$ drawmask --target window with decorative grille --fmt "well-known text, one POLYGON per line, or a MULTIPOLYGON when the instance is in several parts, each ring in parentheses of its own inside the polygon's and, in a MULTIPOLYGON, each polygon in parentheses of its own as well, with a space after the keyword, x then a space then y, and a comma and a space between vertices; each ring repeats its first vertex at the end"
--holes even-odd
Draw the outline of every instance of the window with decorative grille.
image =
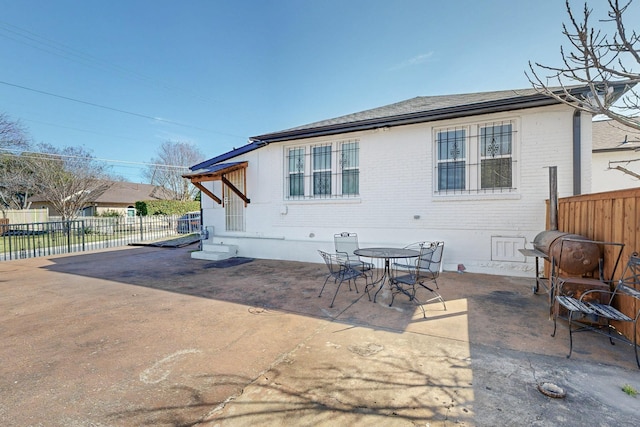
POLYGON ((301 199, 315 199, 355 197, 359 196, 359 143, 356 139, 337 142, 286 148, 285 153, 285 198, 290 200, 301 199))
POLYGON ((515 125, 513 121, 503 121, 435 130, 436 166, 436 193, 442 194, 511 192, 516 190, 514 183, 514 177, 516 161, 514 157, 515 125))

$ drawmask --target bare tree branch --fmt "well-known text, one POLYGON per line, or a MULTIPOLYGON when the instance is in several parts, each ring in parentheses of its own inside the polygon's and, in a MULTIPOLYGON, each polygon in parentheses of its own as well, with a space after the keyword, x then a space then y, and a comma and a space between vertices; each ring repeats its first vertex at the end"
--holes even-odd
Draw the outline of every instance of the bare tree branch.
POLYGON ((621 171, 624 173, 634 177, 640 179, 640 175, 628 169, 618 165, 619 166, 611 167, 609 168, 621 171))
POLYGON ((8 148, 17 149, 26 148, 28 145, 28 140, 26 130, 20 121, 11 120, 8 115, 0 112, 0 149, 8 148))
POLYGON ((30 205, 29 198, 33 193, 34 189, 34 176, 27 160, 23 155, 9 154, 4 154, 0 156, 0 207, 2 210, 9 209, 28 209, 30 205))
POLYGON ((184 201, 193 200, 198 191, 188 180, 182 177, 189 167, 200 162, 204 159, 204 155, 192 144, 185 142, 178 142, 166 141, 158 149, 157 157, 150 160, 153 166, 149 166, 145 173, 150 184, 161 186, 175 194, 176 199, 184 201))
POLYGON ((60 213, 65 220, 76 217, 81 210, 89 205, 111 185, 105 165, 96 161, 85 149, 78 147, 68 147, 61 149, 45 144, 41 144, 38 151, 46 153, 31 156, 31 161, 33 173, 36 179, 36 186, 40 196, 51 203, 54 209, 60 213))
POLYGON ((28 197, 32 188, 33 180, 30 171, 20 159, 20 152, 28 148, 29 142, 26 131, 22 124, 18 121, 11 120, 6 114, 0 112, 0 210, 4 215, 5 209, 24 209, 28 207, 28 197))
POLYGON ((591 20, 592 11, 585 2, 580 21, 575 15, 569 0, 564 0, 569 18, 569 24, 563 24, 563 34, 569 42, 568 49, 560 46, 561 66, 551 66, 529 61, 529 71, 525 73, 533 87, 539 92, 582 111, 595 115, 603 115, 635 129, 640 129, 640 122, 638 116, 640 105, 638 94, 632 87, 640 81, 640 74, 633 71, 633 65, 640 66, 640 37, 633 29, 630 34, 625 30, 624 16, 634 0, 630 0, 621 6, 619 0, 608 0, 608 8, 607 18, 598 22, 602 25, 609 25, 612 35, 608 35, 603 29, 592 26, 591 20), (586 94, 572 90, 576 85, 587 86, 589 90, 586 94), (614 89, 624 82, 625 87, 621 94, 614 89))

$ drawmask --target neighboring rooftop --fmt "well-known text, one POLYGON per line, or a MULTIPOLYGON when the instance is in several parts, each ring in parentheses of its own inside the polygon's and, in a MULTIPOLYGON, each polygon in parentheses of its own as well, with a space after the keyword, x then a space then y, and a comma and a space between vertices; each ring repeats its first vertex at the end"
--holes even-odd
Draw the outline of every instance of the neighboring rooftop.
POLYGON ((613 120, 599 120, 593 122, 592 149, 594 151, 629 150, 633 150, 640 149, 640 130, 635 129, 613 120))
MULTIPOLYGON (((172 192, 162 187, 149 184, 135 183, 119 181, 112 181, 109 187, 96 197, 91 199, 92 202, 107 204, 132 204, 137 201, 150 200, 171 200, 175 198, 172 192)), ((47 201, 47 199, 41 195, 36 195, 30 198, 30 201, 35 202, 47 201)))
POLYGON ((170 200, 175 198, 175 195, 164 187, 148 184, 114 181, 112 185, 95 199, 96 202, 107 203, 124 203, 122 202, 132 203, 143 200, 170 200))

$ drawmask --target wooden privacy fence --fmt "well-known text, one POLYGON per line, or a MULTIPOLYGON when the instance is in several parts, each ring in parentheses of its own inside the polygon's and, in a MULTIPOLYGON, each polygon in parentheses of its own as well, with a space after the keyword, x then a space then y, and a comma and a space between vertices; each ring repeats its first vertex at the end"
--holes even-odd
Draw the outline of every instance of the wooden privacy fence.
MULTIPOLYGON (((625 246, 614 279, 619 279, 630 256, 634 252, 640 252, 640 187, 638 188, 560 198, 558 202, 558 230, 581 235, 596 241, 623 243, 625 246)), ((611 277, 616 255, 614 247, 605 248, 605 257, 604 273, 605 277, 611 277)), ((635 315, 640 308, 636 304, 633 299, 620 298, 619 307, 625 313, 635 315)), ((632 337, 633 331, 628 325, 615 325, 620 327, 622 332, 628 337, 632 337)))
POLYGON ((0 213, 0 217, 4 216, 3 217, 9 221, 9 223, 14 224, 32 223, 39 222, 45 222, 49 221, 48 209, 25 209, 23 210, 5 210, 0 213))

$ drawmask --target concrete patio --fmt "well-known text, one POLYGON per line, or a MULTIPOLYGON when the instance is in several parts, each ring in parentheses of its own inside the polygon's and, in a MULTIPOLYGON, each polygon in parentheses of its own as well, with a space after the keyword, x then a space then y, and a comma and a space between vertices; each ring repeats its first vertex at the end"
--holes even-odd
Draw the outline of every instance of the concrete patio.
POLYGON ((335 288, 330 283, 321 298, 317 296, 327 271, 324 264, 258 260, 222 269, 211 261, 190 259, 191 246, 178 249, 135 247, 89 253, 0 263, 0 423, 5 426, 194 426, 317 425, 464 426, 633 426, 640 417, 640 400, 621 391, 625 383, 640 391, 640 376, 631 347, 619 344, 611 346, 606 338, 588 333, 576 335, 573 357, 567 360, 568 334, 566 322, 560 322, 557 336, 552 339, 547 296, 532 294, 533 279, 444 272, 438 282, 448 310, 439 303, 428 304, 426 320, 419 308, 400 295, 389 308, 390 292, 382 291, 376 304, 344 285, 333 308, 328 307, 335 288), (537 391, 540 382, 552 382, 567 391, 564 399, 553 399, 537 391))

